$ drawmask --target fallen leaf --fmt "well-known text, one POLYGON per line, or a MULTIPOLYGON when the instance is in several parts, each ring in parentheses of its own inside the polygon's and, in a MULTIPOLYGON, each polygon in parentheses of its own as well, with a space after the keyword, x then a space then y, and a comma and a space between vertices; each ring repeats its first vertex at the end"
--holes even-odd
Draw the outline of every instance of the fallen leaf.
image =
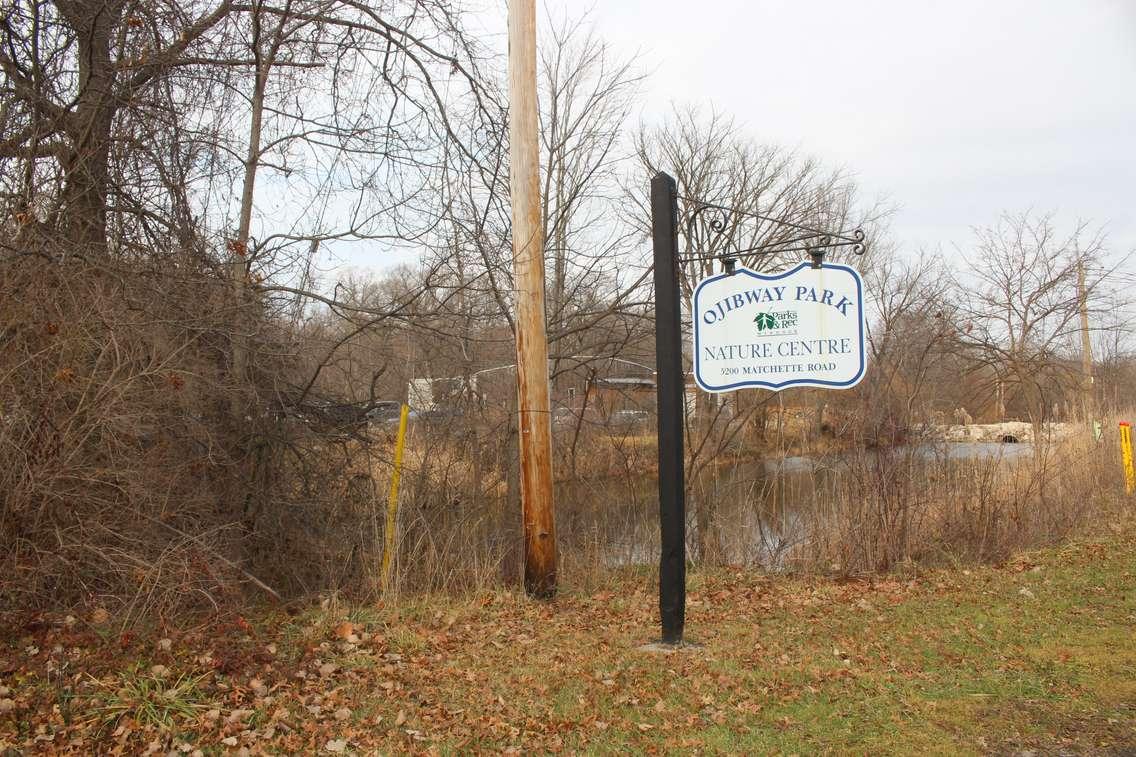
POLYGON ((226 719, 226 722, 232 724, 242 722, 254 713, 254 710, 250 709, 233 709, 226 719))

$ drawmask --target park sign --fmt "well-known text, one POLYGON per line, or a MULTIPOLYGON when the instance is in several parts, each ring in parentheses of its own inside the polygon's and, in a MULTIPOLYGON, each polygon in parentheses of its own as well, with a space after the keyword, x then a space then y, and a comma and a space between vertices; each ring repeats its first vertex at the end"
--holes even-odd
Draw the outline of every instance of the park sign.
POLYGON ((807 262, 780 274, 763 274, 743 267, 703 279, 694 289, 693 304, 694 374, 697 385, 708 392, 727 392, 748 386, 779 390, 796 386, 849 389, 862 379, 865 369, 865 337, 862 278, 852 267, 826 262, 817 269, 807 262))

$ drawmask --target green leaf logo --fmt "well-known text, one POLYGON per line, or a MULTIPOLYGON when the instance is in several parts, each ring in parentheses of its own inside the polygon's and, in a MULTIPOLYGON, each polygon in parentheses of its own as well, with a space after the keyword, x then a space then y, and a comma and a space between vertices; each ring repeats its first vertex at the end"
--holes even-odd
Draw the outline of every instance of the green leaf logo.
POLYGON ((754 320, 759 332, 776 328, 776 322, 773 315, 769 313, 758 313, 754 320))

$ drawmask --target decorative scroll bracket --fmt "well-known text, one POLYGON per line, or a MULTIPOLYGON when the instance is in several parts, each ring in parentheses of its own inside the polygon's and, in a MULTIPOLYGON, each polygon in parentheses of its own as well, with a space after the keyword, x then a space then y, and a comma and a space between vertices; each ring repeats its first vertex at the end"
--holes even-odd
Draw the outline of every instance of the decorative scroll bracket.
POLYGON ((715 236, 726 236, 729 232, 731 218, 735 216, 756 219, 779 226, 795 229, 798 233, 782 240, 744 249, 728 249, 731 240, 727 239, 727 248, 724 252, 710 255, 688 254, 679 256, 682 262, 717 260, 721 262, 725 273, 733 275, 738 258, 744 255, 761 255, 806 252, 814 269, 821 268, 826 252, 832 248, 849 247, 853 254, 861 255, 866 251, 865 233, 861 228, 845 231, 823 230, 757 213, 701 201, 686 197, 680 197, 695 206, 687 218, 687 240, 694 239, 695 228, 700 218, 709 218, 704 223, 715 236))

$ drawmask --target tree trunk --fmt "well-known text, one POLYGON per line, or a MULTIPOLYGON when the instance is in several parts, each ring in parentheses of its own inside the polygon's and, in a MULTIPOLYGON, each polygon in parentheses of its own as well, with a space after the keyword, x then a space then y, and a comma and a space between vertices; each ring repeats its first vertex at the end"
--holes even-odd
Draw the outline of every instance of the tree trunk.
POLYGON ((77 40, 78 92, 74 107, 66 121, 65 129, 71 143, 69 152, 62 165, 64 180, 61 196, 62 230, 67 240, 78 250, 99 253, 107 250, 107 205, 109 186, 109 161, 112 127, 118 104, 114 99, 115 67, 111 57, 111 38, 122 12, 122 3, 112 0, 104 3, 59 2, 58 7, 62 16, 75 31, 77 40))
MULTIPOLYGON (((257 63, 252 94, 248 148, 245 160, 239 221, 236 240, 230 246, 229 274, 233 292, 234 304, 238 315, 247 305, 247 286, 249 245, 256 176, 259 163, 265 97, 274 51, 265 56, 261 52, 260 13, 253 13, 253 54, 257 63)), ((232 410, 237 415, 243 414, 247 403, 246 381, 248 372, 249 350, 247 335, 239 331, 239 324, 246 321, 240 317, 231 337, 231 369, 233 381, 232 410)))

